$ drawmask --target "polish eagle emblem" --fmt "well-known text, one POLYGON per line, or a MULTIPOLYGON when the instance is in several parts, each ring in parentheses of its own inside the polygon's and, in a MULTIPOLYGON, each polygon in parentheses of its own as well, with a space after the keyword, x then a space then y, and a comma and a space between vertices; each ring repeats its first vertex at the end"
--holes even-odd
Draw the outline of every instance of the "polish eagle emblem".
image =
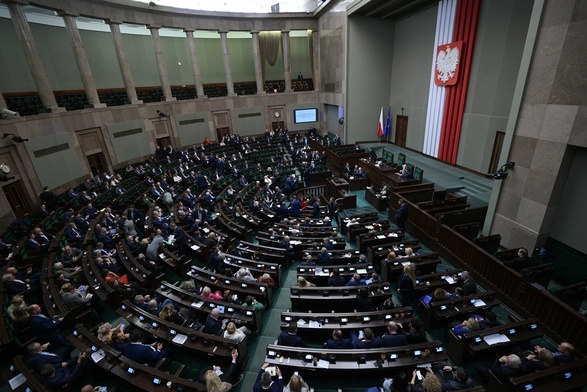
POLYGON ((438 46, 435 68, 436 66, 436 72, 435 83, 440 86, 456 84, 458 74, 462 44, 462 41, 449 44, 438 46))

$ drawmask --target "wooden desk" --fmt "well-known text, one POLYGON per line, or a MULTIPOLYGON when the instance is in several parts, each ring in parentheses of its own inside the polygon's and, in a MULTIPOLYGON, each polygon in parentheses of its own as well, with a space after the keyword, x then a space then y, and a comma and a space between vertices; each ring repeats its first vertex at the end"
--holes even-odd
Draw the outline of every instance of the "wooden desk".
POLYGON ((403 239, 404 235, 403 231, 399 229, 389 229, 389 228, 382 231, 373 232, 369 232, 357 235, 356 240, 356 244, 359 249, 363 252, 367 252, 369 247, 375 247, 395 240, 395 241, 399 242, 403 239))
POLYGON ((338 194, 338 191, 344 191, 348 193, 349 189, 350 191, 349 183, 346 179, 342 178, 327 178, 326 180, 328 188, 328 196, 331 197, 335 197, 335 199, 338 194))
POLYGON ((378 193, 374 192, 372 187, 365 187, 365 198, 367 202, 368 202, 379 211, 385 211, 389 204, 389 197, 379 195, 378 193))
POLYGON ((410 257, 401 259, 392 263, 388 263, 385 259, 380 261, 381 265, 381 278, 385 280, 392 281, 396 280, 400 276, 403 271, 404 263, 415 263, 417 269, 424 273, 428 273, 436 271, 436 267, 441 261, 438 253, 434 252, 425 253, 410 257))
POLYGON ((157 294, 161 296, 191 309, 204 320, 214 307, 221 306, 225 306, 225 316, 237 320, 236 324, 245 324, 252 330, 256 331, 260 330, 262 323, 262 315, 258 312, 256 312, 254 306, 245 306, 212 299, 187 291, 167 282, 163 281, 160 287, 156 290, 157 294))
POLYGON ((421 314, 421 320, 426 328, 438 325, 445 325, 450 321, 459 318, 463 319, 476 312, 485 311, 502 304, 496 297, 496 293, 492 291, 474 294, 467 296, 441 301, 433 301, 427 306, 420 302, 421 314), (482 300, 485 304, 473 303, 478 300, 482 300))
POLYGON ((374 263, 378 263, 382 260, 386 259, 389 253, 390 249, 393 250, 396 256, 405 255, 405 248, 411 248, 414 252, 418 252, 421 248, 420 242, 416 239, 414 240, 396 241, 392 238, 389 242, 375 246, 370 247, 367 249, 367 253, 368 259, 374 263))
POLYGON ((334 269, 338 269, 341 275, 347 281, 356 273, 360 274, 362 278, 370 278, 372 273, 375 272, 373 265, 369 264, 355 264, 351 266, 327 267, 315 267, 297 266, 297 276, 306 278, 309 282, 313 283, 317 286, 324 287, 328 287, 328 281, 331 273, 334 269))
POLYGON ((379 219, 377 211, 366 213, 349 215, 344 211, 339 211, 339 212, 336 218, 337 220, 337 224, 339 228, 339 232, 343 235, 345 235, 347 230, 347 224, 353 219, 360 223, 369 222, 374 222, 379 219))
POLYGON ((343 179, 347 181, 349 184, 349 189, 352 191, 364 190, 367 187, 369 180, 367 177, 358 177, 350 176, 346 173, 341 173, 343 179))
POLYGON ((316 334, 321 335, 331 335, 333 329, 341 329, 345 335, 351 330, 360 330, 369 327, 378 335, 380 335, 387 331, 387 326, 390 320, 407 325, 412 320, 413 310, 411 307, 404 307, 381 311, 338 313, 316 313, 294 312, 286 311, 281 313, 281 330, 287 329, 291 322, 298 322, 298 320, 304 320, 305 324, 298 324, 298 335, 308 336, 316 334), (369 320, 365 321, 367 317, 369 320))
POLYGON ((374 222, 364 222, 353 224, 348 226, 346 232, 346 240, 353 243, 357 240, 356 237, 362 234, 368 233, 370 231, 375 229, 376 225, 381 225, 381 230, 388 230, 391 226, 389 220, 385 219, 386 220, 378 220, 374 222))
POLYGON ((447 330, 447 349, 448 353, 455 362, 460 365, 466 359, 472 357, 479 359, 480 354, 486 353, 492 354, 506 346, 514 346, 519 344, 544 335, 544 332, 540 324, 538 319, 534 318, 485 329, 458 337, 451 329, 447 330), (508 337, 509 341, 490 345, 483 338, 494 334, 500 334, 508 337))
POLYGON ((395 173, 396 169, 388 165, 382 164, 378 165, 370 162, 365 159, 361 159, 359 162, 359 166, 364 170, 367 175, 369 179, 370 184, 380 187, 384 183, 384 179, 387 175, 395 173))
POLYGON ((266 349, 266 362, 277 365, 283 369, 323 372, 323 377, 328 373, 343 372, 357 372, 369 374, 374 373, 381 375, 390 374, 390 370, 396 370, 402 368, 413 368, 421 364, 448 360, 448 356, 444 351, 440 340, 426 343, 406 346, 360 350, 356 349, 333 350, 321 348, 317 349, 292 347, 269 344, 266 349), (324 361, 313 365, 313 358, 324 361), (421 354, 427 350, 429 354, 423 358, 421 354), (420 355, 413 355, 419 351, 420 355))
POLYGON ((392 296, 392 289, 389 283, 385 282, 363 286, 325 287, 305 287, 293 286, 290 288, 292 308, 296 311, 312 310, 314 312, 327 312, 332 311, 347 312, 356 307, 356 297, 357 293, 360 288, 366 288, 369 292, 369 297, 372 301, 374 306, 382 305, 385 300, 392 296))

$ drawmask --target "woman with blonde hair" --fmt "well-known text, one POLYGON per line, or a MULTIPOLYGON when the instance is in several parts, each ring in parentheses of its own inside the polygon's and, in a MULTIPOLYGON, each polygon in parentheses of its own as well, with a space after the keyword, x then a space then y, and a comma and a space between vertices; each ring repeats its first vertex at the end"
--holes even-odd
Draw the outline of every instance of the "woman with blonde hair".
POLYGON ((288 384, 283 388, 283 392, 309 392, 310 390, 308 385, 301 377, 301 376, 295 374, 293 375, 292 375, 288 384))
POLYGON ((404 265, 403 273, 399 281, 399 288, 398 290, 401 298, 402 306, 410 306, 415 298, 415 289, 416 279, 413 266, 410 264, 405 266, 404 265))
POLYGON ((205 378, 206 387, 207 392, 226 392, 232 390, 232 384, 225 382, 221 381, 219 377, 215 371, 210 370, 205 373, 204 379, 205 378))
POLYGON ((312 283, 307 281, 305 278, 300 276, 297 280, 297 285, 300 287, 315 287, 315 284, 312 283))
POLYGON ((227 325, 225 330, 223 334, 223 337, 229 339, 237 341, 238 343, 242 342, 245 338, 246 336, 244 332, 237 328, 235 323, 231 321, 227 325))
POLYGON ((480 326, 478 321, 475 317, 471 317, 467 320, 466 320, 461 323, 454 326, 453 329, 454 333, 458 336, 462 336, 465 334, 480 330, 480 326))
POLYGON ((387 256, 386 261, 389 263, 395 263, 393 262, 397 261, 397 257, 394 251, 390 250, 387 256))
POLYGON ((416 385, 416 380, 417 376, 418 369, 414 370, 412 378, 409 384, 415 385, 411 390, 415 392, 443 392, 442 386, 439 379, 433 372, 431 368, 427 368, 427 371, 424 377, 423 381, 421 385, 416 385))

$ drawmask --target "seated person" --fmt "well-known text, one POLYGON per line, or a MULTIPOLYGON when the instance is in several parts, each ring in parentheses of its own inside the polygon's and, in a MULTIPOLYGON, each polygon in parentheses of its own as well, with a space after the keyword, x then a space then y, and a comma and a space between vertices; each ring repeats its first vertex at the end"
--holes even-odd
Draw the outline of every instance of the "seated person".
POLYGON ((481 329, 480 326, 478 319, 475 317, 470 317, 470 318, 466 320, 459 324, 456 324, 453 328, 453 332, 458 336, 462 336, 465 334, 471 333, 475 331, 479 331, 481 329))
POLYGON ((423 323, 419 319, 413 318, 411 322, 409 323, 408 328, 408 333, 405 334, 408 344, 416 344, 429 342, 428 341, 423 323))
POLYGON ((365 279, 362 279, 359 273, 354 273, 352 278, 346 283, 346 286, 359 286, 366 285, 366 283, 365 279))
POLYGON ((103 342, 111 346, 117 350, 122 350, 123 345, 128 342, 130 334, 125 332, 123 323, 119 324, 116 328, 113 328, 110 323, 104 323, 98 327, 98 333, 97 337, 103 342))
POLYGON ((297 323, 292 321, 289 325, 287 329, 281 332, 277 340, 277 344, 285 346, 296 347, 304 347, 304 344, 301 338, 297 334, 297 330, 298 328, 297 323))
POLYGON ((266 283, 268 287, 270 287, 272 288, 276 286, 276 284, 275 282, 268 273, 262 274, 264 275, 259 276, 258 281, 260 283, 266 283))
POLYGON ((195 316, 191 310, 184 308, 180 308, 180 311, 176 310, 172 303, 167 303, 161 310, 158 316, 162 319, 173 323, 182 326, 190 326, 195 320, 195 316))
POLYGON ((77 362, 77 358, 70 358, 68 353, 60 353, 60 355, 46 351, 49 346, 49 343, 42 344, 38 342, 34 342, 27 345, 27 353, 26 362, 29 367, 36 372, 40 372, 43 366, 48 363, 58 367, 73 367, 77 362))
POLYGON ((361 349, 379 348, 382 347, 382 342, 380 338, 374 336, 373 332, 371 328, 364 328, 364 330, 359 332, 358 337, 354 330, 350 331, 349 335, 354 348, 361 349))
MULTIPOLYGON (((557 346, 557 350, 552 352, 554 358, 555 364, 559 365, 573 361, 574 361, 575 357, 574 350, 575 352, 574 346, 567 342, 562 342, 557 346)), ((535 346, 535 349, 538 354, 545 348, 539 346, 535 346)))
POLYGON ((350 339, 346 338, 343 338, 342 330, 337 329, 332 332, 332 339, 328 339, 324 346, 328 349, 350 349, 354 347, 350 339))
POLYGON ((519 377, 528 373, 528 369, 522 365, 521 360, 518 356, 514 354, 500 357, 499 359, 495 360, 489 369, 477 366, 477 370, 484 380, 488 380, 489 375, 488 374, 489 370, 502 382, 505 383, 511 378, 519 377))
POLYGON ((404 164, 400 172, 400 177, 403 178, 409 179, 413 179, 413 176, 409 169, 408 170, 407 164, 404 164))
POLYGON ((227 339, 234 340, 238 343, 240 343, 246 338, 246 334, 244 332, 237 328, 235 323, 231 321, 232 322, 228 322, 227 326, 222 336, 227 339))
POLYGON ((275 382, 272 378, 271 373, 265 370, 270 364, 268 363, 264 363, 258 375, 255 383, 253 387, 253 392, 261 392, 265 391, 274 392, 279 392, 283 391, 283 377, 279 368, 280 367, 275 366, 277 379, 275 382))
POLYGON ((236 384, 242 377, 241 371, 242 369, 242 362, 239 358, 238 349, 233 349, 231 354, 232 358, 231 362, 229 366, 221 366, 217 365, 205 367, 200 373, 200 377, 205 384, 208 391, 214 391, 223 392, 231 390, 234 384, 236 384))
POLYGON ((443 392, 444 391, 453 391, 471 388, 474 386, 474 382, 468 375, 465 369, 461 367, 454 367, 450 366, 447 362, 438 362, 435 367, 439 376, 443 392))
POLYGON ((486 312, 482 319, 480 320, 479 321, 481 329, 491 328, 494 327, 502 325, 497 319, 497 317, 495 313, 491 312, 486 312))
POLYGON ((356 296, 356 311, 359 312, 366 312, 374 310, 373 302, 372 301, 367 290, 365 289, 359 289, 356 296))
POLYGON ((261 311, 265 309, 265 305, 261 303, 256 300, 253 296, 250 295, 245 298, 245 301, 241 304, 244 306, 252 306, 255 310, 256 311, 261 311))
POLYGON ((247 268, 240 268, 234 276, 236 279, 244 281, 254 282, 256 281, 255 279, 247 268))
POLYGON ((302 287, 314 287, 317 286, 313 283, 307 281, 304 277, 300 276, 299 276, 297 280, 297 286, 302 287))
POLYGON ((521 272, 523 269, 537 266, 539 264, 528 256, 528 250, 524 248, 520 248, 518 251, 518 257, 508 261, 503 262, 504 265, 517 271, 517 272, 521 272))
POLYGON ((391 321, 387 325, 388 332, 382 337, 383 347, 394 347, 407 345, 408 343, 406 336, 403 333, 402 324, 391 321))
POLYGON ((310 255, 308 254, 300 264, 300 266, 314 266, 318 265, 313 261, 312 255, 310 255))
POLYGON ((52 390, 59 390, 83 375, 83 372, 91 362, 85 360, 86 356, 86 351, 80 353, 78 357, 77 362, 74 366, 70 368, 61 366, 55 366, 51 363, 47 363, 42 366, 40 373, 43 383, 52 390))
POLYGON ((555 365, 555 358, 552 352, 548 349, 542 348, 538 354, 529 354, 525 356, 521 357, 522 365, 531 371, 545 370, 555 365))
POLYGON ((218 300, 222 300, 222 293, 219 291, 218 290, 214 292, 211 291, 210 287, 207 286, 202 289, 202 294, 201 294, 203 297, 218 300))
POLYGON ((340 276, 340 272, 338 268, 335 268, 331 273, 329 278, 328 281, 328 285, 332 287, 338 287, 345 286, 346 284, 344 277, 340 276))
POLYGON ((433 296, 433 300, 440 301, 449 299, 458 298, 459 296, 458 294, 454 293, 450 293, 442 288, 438 288, 434 291, 433 296))
POLYGON ((123 355, 136 362, 148 365, 148 366, 155 367, 160 360, 166 357, 170 351, 170 347, 163 349, 163 344, 155 342, 150 345, 146 345, 140 342, 141 336, 139 330, 135 329, 130 333, 129 342, 123 345, 122 349, 123 355))

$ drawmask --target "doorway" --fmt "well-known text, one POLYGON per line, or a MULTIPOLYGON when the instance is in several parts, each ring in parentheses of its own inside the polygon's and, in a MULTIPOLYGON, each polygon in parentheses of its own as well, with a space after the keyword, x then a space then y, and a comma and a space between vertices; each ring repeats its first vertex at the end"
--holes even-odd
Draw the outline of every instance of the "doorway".
POLYGON ((91 171, 93 176, 99 175, 107 171, 107 167, 106 160, 104 155, 101 151, 100 153, 93 154, 86 156, 91 171))
POLYGON ((165 149, 170 145, 171 145, 171 138, 169 137, 164 137, 160 138, 157 138, 156 141, 157 146, 164 150, 165 149))
POLYGON ((216 129, 217 137, 217 141, 220 142, 221 142, 223 137, 226 135, 230 135, 230 129, 227 127, 221 127, 223 128, 218 128, 216 129))
POLYGON ((396 129, 395 144, 399 147, 405 147, 406 143, 407 136, 408 120, 408 116, 397 115, 396 122, 396 129))
POLYGON ((278 129, 282 129, 282 131, 285 127, 285 122, 283 121, 279 121, 275 122, 272 122, 272 130, 275 131, 278 129))
POLYGON ((23 216, 31 210, 30 205, 28 200, 25 196, 21 180, 19 180, 10 184, 3 186, 4 193, 15 215, 19 218, 23 216))

